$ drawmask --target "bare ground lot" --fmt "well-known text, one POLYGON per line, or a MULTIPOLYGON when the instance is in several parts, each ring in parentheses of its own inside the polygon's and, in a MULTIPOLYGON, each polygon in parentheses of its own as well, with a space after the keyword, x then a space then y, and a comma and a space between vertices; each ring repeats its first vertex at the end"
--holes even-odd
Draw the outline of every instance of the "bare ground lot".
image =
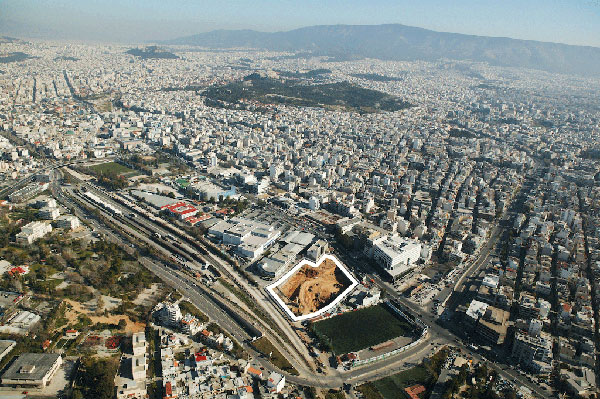
POLYGON ((134 323, 127 315, 108 315, 110 316, 96 315, 87 307, 80 303, 67 299, 64 300, 72 307, 65 311, 65 317, 69 322, 71 324, 77 324, 79 314, 84 314, 91 319, 92 323, 97 323, 118 324, 120 320, 124 319, 126 323, 125 332, 130 333, 144 331, 145 325, 144 323, 134 323))
POLYGON ((157 283, 153 283, 149 288, 145 288, 137 297, 133 302, 136 306, 137 305, 149 306, 155 303, 162 293, 162 291, 157 283))
POLYGON ((331 259, 326 259, 316 267, 306 265, 301 268, 282 285, 278 289, 282 298, 287 304, 291 311, 297 316, 304 315, 315 312, 330 303, 342 292, 350 285, 350 281, 331 259))

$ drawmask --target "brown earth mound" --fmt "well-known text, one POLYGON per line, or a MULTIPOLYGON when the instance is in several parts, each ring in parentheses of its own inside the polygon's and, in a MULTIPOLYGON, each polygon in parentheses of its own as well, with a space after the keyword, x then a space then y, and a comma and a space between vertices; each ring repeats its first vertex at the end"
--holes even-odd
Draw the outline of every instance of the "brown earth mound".
POLYGON ((297 316, 309 314, 314 312, 330 303, 342 292, 350 285, 350 281, 331 259, 326 259, 317 267, 313 267, 306 265, 301 268, 282 285, 279 290, 291 311, 297 316))

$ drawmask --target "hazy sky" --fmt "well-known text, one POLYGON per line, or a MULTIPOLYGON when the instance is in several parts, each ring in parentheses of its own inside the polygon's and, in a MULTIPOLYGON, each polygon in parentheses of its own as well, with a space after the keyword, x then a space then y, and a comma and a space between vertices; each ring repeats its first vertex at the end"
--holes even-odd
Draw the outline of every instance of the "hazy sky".
POLYGON ((217 29, 253 29, 265 31, 287 30, 304 26, 327 24, 369 24, 398 23, 441 31, 494 36, 498 36, 596 46, 600 48, 600 0, 361 0, 194 0, 58 0, 54 1, 34 0, 0 0, 0 33, 19 37, 102 41, 135 42, 169 39, 217 29))

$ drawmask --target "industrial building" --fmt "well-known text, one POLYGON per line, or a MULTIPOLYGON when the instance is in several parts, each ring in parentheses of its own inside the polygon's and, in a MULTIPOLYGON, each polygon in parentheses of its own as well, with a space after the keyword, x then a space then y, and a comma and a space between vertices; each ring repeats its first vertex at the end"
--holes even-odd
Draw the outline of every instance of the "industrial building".
POLYGON ((12 340, 0 340, 0 360, 2 360, 16 345, 16 341, 12 340))
POLYGON ((186 202, 180 201, 182 202, 177 202, 170 204, 162 206, 161 210, 169 213, 174 216, 178 217, 181 220, 185 220, 196 215, 200 211, 196 207, 186 202))
POLYGON ((45 190, 49 187, 49 183, 31 183, 18 190, 14 192, 8 196, 10 202, 16 203, 23 202, 37 195, 45 190))
POLYGON ((243 256, 247 258, 254 259, 260 255, 280 237, 282 231, 276 230, 273 226, 242 218, 233 218, 226 221, 222 221, 209 228, 208 233, 213 236, 221 240, 225 244, 235 246, 238 252, 243 256))
POLYGON ((204 200, 209 200, 218 201, 223 199, 230 198, 236 196, 236 189, 233 185, 229 188, 225 188, 219 185, 206 181, 202 181, 193 184, 192 188, 194 192, 198 195, 198 197, 204 200))
POLYGON ((20 355, 4 373, 1 378, 2 385, 7 386, 34 387, 42 387, 47 386, 62 364, 62 358, 59 354, 41 353, 25 353, 20 355))
POLYGON ((26 335, 31 331, 36 324, 41 320, 40 316, 36 314, 26 310, 20 310, 10 317, 0 328, 0 332, 4 333, 26 335))
MULTIPOLYGON (((282 238, 280 242, 285 245, 280 249, 269 256, 262 259, 260 263, 256 265, 258 274, 265 280, 272 280, 281 277, 291 264, 295 263, 298 256, 302 251, 312 243, 315 237, 313 234, 299 231, 291 231, 282 238)), ((318 251, 320 256, 324 251, 318 251)), ((313 258, 314 261, 319 258, 313 258)))

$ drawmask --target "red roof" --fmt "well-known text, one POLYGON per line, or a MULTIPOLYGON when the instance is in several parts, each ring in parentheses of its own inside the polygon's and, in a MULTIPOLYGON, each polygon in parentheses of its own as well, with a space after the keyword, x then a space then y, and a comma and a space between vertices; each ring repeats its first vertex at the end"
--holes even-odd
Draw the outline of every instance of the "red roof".
POLYGON ((185 214, 198 211, 197 210, 194 206, 193 206, 185 202, 176 202, 178 203, 170 204, 161 207, 162 210, 166 209, 173 213, 178 214, 185 214))
POLYGON ((196 355, 195 359, 197 362, 202 361, 203 361, 207 360, 207 356, 201 355, 196 355))
POLYGON ((254 368, 253 367, 249 367, 247 370, 247 371, 249 374, 253 374, 258 376, 262 375, 262 371, 254 368))
POLYGON ((416 385, 409 387, 405 388, 405 391, 409 398, 414 399, 420 399, 418 395, 424 392, 427 389, 422 385, 416 385))
POLYGON ((26 273, 26 270, 19 266, 12 268, 9 272, 9 274, 13 275, 14 274, 22 274, 26 273))
POLYGON ((171 382, 167 382, 165 385, 165 394, 168 396, 172 395, 172 389, 171 382))

